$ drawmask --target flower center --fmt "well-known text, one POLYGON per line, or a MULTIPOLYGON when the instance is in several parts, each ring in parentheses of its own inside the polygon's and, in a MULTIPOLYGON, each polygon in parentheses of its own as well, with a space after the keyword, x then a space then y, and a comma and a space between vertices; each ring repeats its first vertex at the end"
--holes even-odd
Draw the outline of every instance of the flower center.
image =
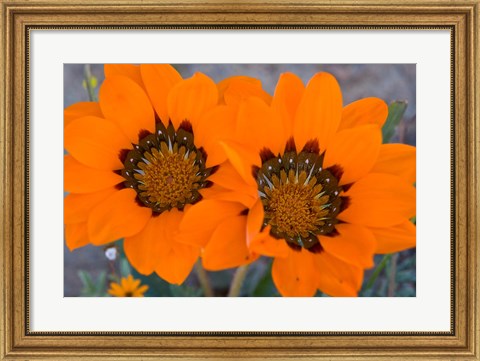
POLYGON ((257 181, 259 194, 264 206, 264 227, 271 225, 270 233, 273 237, 286 239, 288 245, 295 249, 304 248, 313 252, 318 252, 322 249, 317 235, 333 235, 335 231, 336 217, 340 211, 344 200, 340 195, 343 189, 337 184, 342 172, 338 166, 323 169, 323 154, 319 154, 318 142, 314 141, 307 143, 301 152, 296 151, 293 139, 288 141, 283 155, 276 156, 267 149, 261 151, 262 167, 254 170, 257 181))
POLYGON ((176 131, 171 123, 166 127, 159 121, 156 125, 156 130, 154 134, 144 131, 139 135, 140 141, 126 155, 122 172, 125 179, 124 185, 137 191, 140 204, 152 208, 154 212, 160 213, 173 208, 183 209, 186 204, 193 204, 199 201, 202 197, 198 190, 212 185, 207 179, 216 168, 205 168, 206 154, 202 148, 197 149, 194 144, 194 139, 191 124, 185 120, 176 131))

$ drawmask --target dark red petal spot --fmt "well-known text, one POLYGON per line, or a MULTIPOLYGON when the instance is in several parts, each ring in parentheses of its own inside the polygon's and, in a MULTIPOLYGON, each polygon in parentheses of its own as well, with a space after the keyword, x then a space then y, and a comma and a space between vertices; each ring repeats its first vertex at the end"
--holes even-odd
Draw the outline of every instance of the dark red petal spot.
POLYGON ((302 246, 288 242, 286 242, 289 247, 293 250, 299 252, 300 250, 301 252, 302 246))
POLYGON ((341 196, 343 197, 340 197, 341 201, 340 210, 339 212, 341 212, 348 208, 351 202, 350 199, 350 197, 345 196, 341 196))
POLYGON ((198 152, 202 155, 203 159, 207 159, 207 155, 208 157, 207 153, 203 147, 199 147, 201 148, 198 148, 198 152))
POLYGON ((289 152, 296 152, 296 147, 295 142, 293 137, 290 137, 287 141, 284 152, 286 153, 289 152))
POLYGON ((332 231, 326 234, 324 234, 324 236, 331 237, 335 237, 340 235, 340 233, 334 228, 332 231))
POLYGON ((319 154, 320 150, 319 145, 319 143, 317 139, 312 139, 308 141, 307 141, 302 150, 304 152, 310 153, 319 154))
POLYGON ((192 125, 189 120, 183 120, 180 125, 179 128, 180 129, 182 129, 192 134, 193 134, 193 130, 192 125))
POLYGON ((268 148, 264 147, 260 152, 260 156, 262 163, 264 163, 271 159, 275 158, 275 156, 272 151, 268 148))
POLYGON ((219 168, 219 165, 216 165, 210 168, 209 169, 209 175, 211 175, 217 172, 219 168))
POLYGON ((348 183, 350 184, 346 184, 341 186, 343 190, 343 191, 347 192, 352 186, 354 183, 348 183))
POLYGON ((258 166, 253 165, 252 168, 252 176, 256 179, 258 175, 258 173, 260 169, 258 166))
POLYGON ((315 254, 319 254, 320 253, 324 250, 320 243, 318 243, 309 248, 307 250, 315 254))
POLYGON ((152 133, 147 130, 143 129, 141 129, 138 134, 139 142, 140 144, 140 140, 151 134, 152 133))
POLYGON ((127 149, 121 149, 119 152, 118 156, 119 160, 123 163, 125 163, 125 161, 127 157, 128 153, 131 150, 127 149))
POLYGON ((343 168, 339 165, 336 164, 326 169, 328 171, 338 180, 336 181, 340 180, 340 179, 344 172, 343 168))

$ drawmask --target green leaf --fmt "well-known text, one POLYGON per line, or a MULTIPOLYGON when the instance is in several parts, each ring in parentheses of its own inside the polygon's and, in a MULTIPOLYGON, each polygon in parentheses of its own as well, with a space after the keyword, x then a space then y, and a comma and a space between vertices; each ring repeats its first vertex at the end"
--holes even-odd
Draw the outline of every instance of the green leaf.
POLYGON ((106 286, 106 282, 107 276, 106 272, 102 271, 99 275, 95 284, 95 287, 96 295, 100 296, 101 295, 105 292, 106 286))
POLYGON ((83 285, 82 294, 84 290, 90 292, 94 290, 95 288, 94 282, 93 281, 89 273, 85 271, 82 270, 78 271, 78 275, 82 282, 83 285))
POLYGON ((127 259, 123 258, 120 259, 120 265, 119 263, 121 277, 129 277, 127 276, 131 274, 131 268, 127 259))
POLYGON ((107 275, 106 272, 102 271, 97 278, 95 282, 92 277, 88 272, 84 271, 79 271, 78 274, 82 282, 83 286, 82 290, 80 292, 82 296, 93 297, 103 296, 105 295, 107 275))
POLYGON ((408 105, 407 101, 396 101, 391 103, 388 109, 388 116, 386 121, 382 129, 383 143, 388 143, 395 133, 395 129, 401 121, 406 110, 408 105))

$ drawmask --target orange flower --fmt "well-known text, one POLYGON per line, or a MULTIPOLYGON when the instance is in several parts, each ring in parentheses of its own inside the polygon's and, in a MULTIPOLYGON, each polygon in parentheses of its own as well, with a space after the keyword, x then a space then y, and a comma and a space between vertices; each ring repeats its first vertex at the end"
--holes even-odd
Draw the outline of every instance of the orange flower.
POLYGON ((126 278, 122 277, 121 282, 119 283, 112 282, 108 291, 110 295, 118 297, 143 297, 145 292, 150 288, 146 285, 140 286, 140 280, 134 279, 132 275, 130 275, 126 278))
MULTIPOLYGON (((238 106, 234 137, 221 142, 230 160, 209 178, 224 189, 224 197, 229 196, 248 209, 238 216, 238 230, 242 234, 229 247, 233 251, 246 241, 250 253, 274 257, 272 274, 276 287, 283 296, 313 296, 318 289, 331 296, 356 296, 362 284, 364 269, 373 267, 373 254, 395 252, 415 246, 415 227, 409 220, 415 213, 416 192, 413 183, 415 179, 415 147, 399 144, 382 144, 381 128, 387 117, 388 107, 381 99, 365 98, 342 108, 342 95, 336 79, 328 73, 317 73, 305 87, 298 77, 288 73, 281 76, 270 105, 259 97, 245 97, 238 106)), ((181 229, 190 228, 189 224, 181 223, 181 229)))
POLYGON ((203 220, 210 215, 223 212, 227 202, 209 199, 209 193, 216 192, 209 178, 227 157, 216 139, 232 136, 235 113, 225 105, 218 105, 220 95, 214 82, 204 74, 198 73, 184 81, 177 71, 169 65, 125 65, 105 65, 106 78, 100 89, 98 102, 77 103, 65 110, 65 147, 69 154, 65 156, 64 186, 68 194, 65 200, 65 231, 67 246, 72 250, 87 244, 102 245, 123 238, 126 256, 134 268, 142 274, 156 273, 170 283, 181 284, 189 274, 200 253, 200 246, 183 243, 178 236, 179 225, 194 205, 208 204, 208 213, 191 222, 207 222, 210 235, 224 219, 203 220))
MULTIPOLYGON (((180 225, 180 229, 176 239, 184 243, 200 247, 203 267, 209 270, 214 271, 237 267, 254 261, 260 256, 248 248, 245 239, 246 219, 244 215, 251 203, 236 187, 241 185, 232 177, 226 187, 216 181, 213 173, 209 178, 216 186, 204 190, 204 196, 209 199, 193 205, 185 215, 180 225)), ((218 83, 219 103, 228 107, 233 117, 236 113, 239 106, 246 98, 257 97, 269 105, 272 97, 262 89, 261 82, 254 78, 243 76, 233 76, 218 83)), ((217 137, 217 140, 234 137, 235 128, 235 118, 231 124, 231 132, 217 137)), ((223 162, 219 169, 230 164, 223 162)), ((216 146, 223 150, 219 141, 216 146)))

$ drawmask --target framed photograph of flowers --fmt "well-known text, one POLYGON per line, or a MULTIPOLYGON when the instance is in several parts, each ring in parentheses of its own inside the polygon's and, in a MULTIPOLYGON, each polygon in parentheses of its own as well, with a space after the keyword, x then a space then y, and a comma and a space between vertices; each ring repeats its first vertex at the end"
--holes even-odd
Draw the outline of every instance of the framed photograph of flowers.
POLYGON ((64 291, 69 295, 84 296, 291 296, 415 296, 415 205, 416 158, 415 141, 415 64, 293 64, 177 64, 124 64, 86 65, 64 64, 64 102, 76 96, 78 100, 65 108, 65 152, 64 174, 66 194, 64 206, 66 246, 64 291), (94 245, 78 256, 73 251, 87 244, 94 245), (86 270, 75 266, 81 259, 86 270))
POLYGON ((0 359, 65 359, 246 358, 377 359, 479 359, 479 293, 477 204, 478 152, 478 0, 454 3, 443 1, 397 4, 360 0, 353 5, 342 0, 250 3, 242 2, 190 2, 57 0, 50 2, 0 0, 3 15, 1 68, 4 79, 0 104, 1 123, 2 209, 0 300, 0 359))

